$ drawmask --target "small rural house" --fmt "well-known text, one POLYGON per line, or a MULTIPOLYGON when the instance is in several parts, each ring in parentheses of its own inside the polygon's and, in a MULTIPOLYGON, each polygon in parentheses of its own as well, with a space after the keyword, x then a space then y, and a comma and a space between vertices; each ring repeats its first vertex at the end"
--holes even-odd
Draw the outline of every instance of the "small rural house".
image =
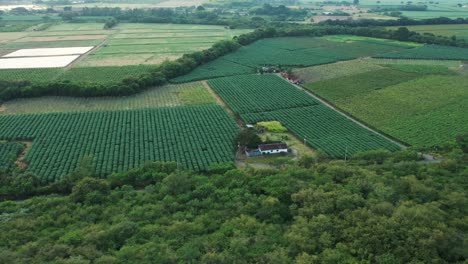
POLYGON ((274 143, 270 144, 262 144, 258 146, 258 150, 260 151, 262 155, 266 154, 270 154, 287 153, 288 151, 288 147, 286 143, 274 143))
POLYGON ((246 149, 245 152, 248 158, 249 157, 255 157, 263 155, 274 154, 287 153, 288 151, 288 147, 286 143, 280 143, 263 144, 259 145, 257 149, 246 149))

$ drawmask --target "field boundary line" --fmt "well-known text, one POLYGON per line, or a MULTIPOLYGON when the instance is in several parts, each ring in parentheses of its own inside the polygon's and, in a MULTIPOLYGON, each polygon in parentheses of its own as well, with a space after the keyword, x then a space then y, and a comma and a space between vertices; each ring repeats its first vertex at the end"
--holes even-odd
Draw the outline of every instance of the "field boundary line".
POLYGON ((370 127, 359 121, 351 115, 350 115, 344 111, 343 111, 327 101, 301 86, 291 83, 287 80, 283 78, 280 74, 276 74, 278 76, 297 88, 307 93, 307 94, 338 113, 342 115, 353 122, 366 129, 384 138, 397 145, 402 149, 406 149, 407 147, 404 143, 400 142, 399 141, 384 133, 370 127))

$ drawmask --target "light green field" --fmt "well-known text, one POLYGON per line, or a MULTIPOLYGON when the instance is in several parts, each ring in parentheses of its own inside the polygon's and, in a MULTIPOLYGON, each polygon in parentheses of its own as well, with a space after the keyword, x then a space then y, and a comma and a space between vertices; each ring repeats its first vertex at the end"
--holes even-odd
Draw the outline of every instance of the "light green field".
POLYGON ((401 11, 402 15, 409 18, 414 19, 425 19, 442 17, 446 17, 451 19, 464 18, 468 18, 468 10, 466 11, 448 11, 450 12, 442 11, 401 11))
POLYGON ((120 54, 89 54, 86 58, 76 65, 76 67, 84 67, 113 66, 118 66, 148 64, 159 64, 166 60, 174 60, 180 57, 182 55, 178 53, 174 54, 168 53, 122 53, 120 54))
POLYGON ((49 32, 62 31, 60 32, 73 31, 88 31, 97 30, 101 31, 103 28, 103 23, 63 23, 61 24, 55 25, 50 27, 47 31, 49 32))
POLYGON ((409 59, 394 59, 372 58, 366 58, 365 60, 371 63, 384 65, 391 64, 417 65, 426 65, 431 66, 435 65, 446 66, 446 67, 455 69, 459 67, 462 63, 461 61, 451 60, 431 60, 409 59))
POLYGON ((468 133, 468 116, 463 109, 468 109, 468 76, 459 76, 445 66, 441 65, 430 66, 420 65, 388 64, 393 69, 381 70, 306 84, 309 89, 360 120, 408 144, 420 147, 441 144, 451 141, 459 134, 468 133))
POLYGON ((95 111, 124 110, 163 107, 168 107, 186 105, 195 105, 216 104, 215 100, 200 82, 194 82, 176 85, 168 85, 151 89, 143 92, 136 95, 124 97, 88 98, 55 97, 46 97, 26 99, 20 99, 6 102, 3 106, 5 114, 47 113, 54 112, 72 112, 95 111))
POLYGON ((11 42, 3 46, 2 47, 2 48, 13 49, 36 48, 46 48, 69 47, 77 47, 90 46, 94 46, 100 43, 102 41, 100 40, 79 40, 77 41, 54 41, 32 42, 11 42))
POLYGON ((322 65, 303 68, 298 68, 293 70, 293 73, 297 75, 307 83, 313 82, 315 81, 324 80, 347 76, 353 75, 361 73, 382 69, 384 68, 380 66, 367 60, 359 59, 357 60, 346 61, 335 63, 322 65))

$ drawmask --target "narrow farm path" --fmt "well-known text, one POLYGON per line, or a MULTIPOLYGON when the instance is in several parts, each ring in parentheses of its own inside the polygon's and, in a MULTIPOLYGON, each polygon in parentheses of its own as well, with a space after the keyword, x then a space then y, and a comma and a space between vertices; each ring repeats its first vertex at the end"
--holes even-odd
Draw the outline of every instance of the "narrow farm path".
POLYGON ((243 127, 244 125, 243 121, 239 118, 235 114, 229 107, 213 90, 207 82, 208 81, 205 80, 201 81, 203 85, 208 91, 223 108, 235 119, 239 127, 243 127))
MULTIPOLYGON (((362 127, 374 133, 383 137, 399 146, 403 149, 405 149, 408 147, 397 141, 392 139, 385 135, 367 126, 355 119, 351 117, 335 107, 335 106, 324 100, 313 93, 306 89, 301 86, 292 83, 290 84, 301 90, 305 92, 328 107, 334 110, 348 119, 362 127)), ((279 76, 284 79, 279 73, 278 76, 279 76)))
POLYGON ((26 154, 30 149, 32 145, 32 141, 19 141, 19 142, 24 144, 25 146, 24 150, 21 152, 17 159, 15 163, 18 168, 22 169, 26 169, 28 166, 28 165, 24 159, 26 154))

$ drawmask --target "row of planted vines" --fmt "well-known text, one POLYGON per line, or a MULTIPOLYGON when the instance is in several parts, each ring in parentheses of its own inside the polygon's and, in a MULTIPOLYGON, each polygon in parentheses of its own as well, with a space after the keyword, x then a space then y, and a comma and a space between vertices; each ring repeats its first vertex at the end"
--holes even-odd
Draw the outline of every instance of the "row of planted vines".
POLYGON ((146 161, 153 160, 179 162, 183 167, 196 170, 206 169, 211 163, 232 161, 234 156, 233 147, 233 139, 238 131, 235 123, 221 107, 217 105, 166 108, 126 111, 115 111, 80 113, 67 113, 32 115, 12 115, 0 116, 0 139, 28 139, 33 140, 33 146, 24 159, 29 163, 28 170, 42 177, 42 181, 54 181, 76 170, 81 159, 86 156, 93 157, 96 173, 101 176, 109 173, 127 170, 138 166, 146 161))
POLYGON ((212 87, 229 106, 240 115, 243 120, 248 123, 254 123, 262 121, 271 121, 275 120, 280 122, 299 138, 303 139, 314 148, 322 150, 332 157, 342 157, 362 151, 380 149, 395 150, 400 149, 398 145, 375 133, 355 123, 341 114, 323 104, 279 77, 274 75, 244 75, 246 76, 228 77, 208 81, 212 87))

